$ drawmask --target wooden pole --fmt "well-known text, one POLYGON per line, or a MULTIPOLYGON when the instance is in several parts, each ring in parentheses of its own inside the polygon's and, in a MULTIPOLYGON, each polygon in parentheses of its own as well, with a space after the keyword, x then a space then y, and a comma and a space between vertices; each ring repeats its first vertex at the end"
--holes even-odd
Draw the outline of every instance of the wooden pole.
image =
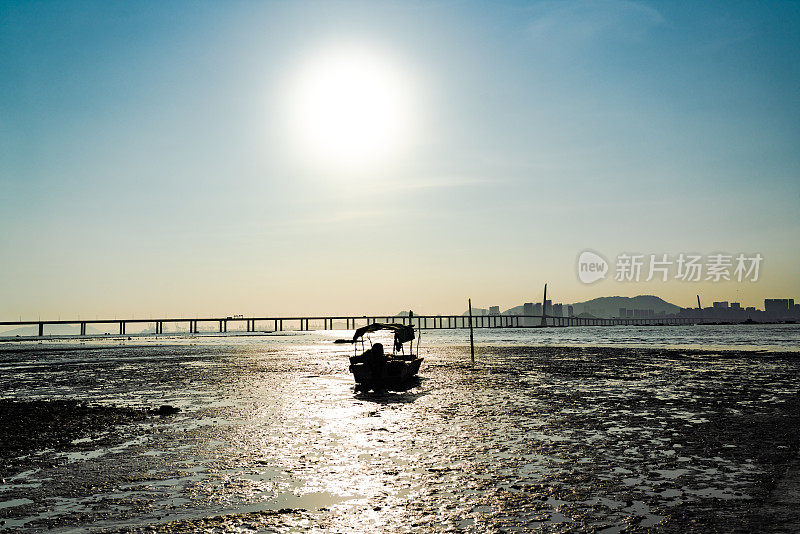
MULTIPOLYGON (((409 326, 413 326, 413 310, 409 310, 409 316, 408 314, 409 322, 409 326)), ((413 355, 413 338, 410 343, 410 355, 414 356, 413 355)))
POLYGON ((471 299, 472 298, 468 299, 469 313, 469 318, 470 338, 471 358, 471 362, 473 366, 475 363, 474 344, 473 327, 472 314, 471 299))

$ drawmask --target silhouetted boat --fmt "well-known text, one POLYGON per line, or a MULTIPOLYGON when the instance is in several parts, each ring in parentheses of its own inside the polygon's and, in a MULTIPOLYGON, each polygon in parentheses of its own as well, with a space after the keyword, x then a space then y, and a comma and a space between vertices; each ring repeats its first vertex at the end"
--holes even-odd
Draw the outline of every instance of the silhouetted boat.
POLYGON ((356 330, 353 337, 353 343, 361 342, 362 354, 350 357, 350 370, 353 374, 358 389, 369 390, 377 390, 400 386, 412 380, 418 372, 423 359, 413 353, 414 328, 412 326, 393 323, 374 323, 356 330), (381 343, 372 344, 369 349, 364 350, 364 335, 383 330, 393 331, 394 335, 393 347, 391 354, 386 354, 381 343), (406 355, 404 345, 410 342, 408 355, 406 355))

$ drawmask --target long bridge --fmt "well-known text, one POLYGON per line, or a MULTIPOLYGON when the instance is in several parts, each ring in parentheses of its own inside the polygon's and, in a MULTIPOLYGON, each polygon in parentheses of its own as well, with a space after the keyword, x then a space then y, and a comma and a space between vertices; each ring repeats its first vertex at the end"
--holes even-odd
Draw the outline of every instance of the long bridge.
POLYGON ((127 335, 128 324, 151 328, 147 333, 158 335, 164 333, 164 324, 174 326, 166 333, 186 333, 193 334, 211 332, 227 333, 231 326, 231 331, 250 332, 266 332, 352 329, 378 322, 392 322, 412 325, 420 329, 459 329, 470 328, 470 321, 473 328, 529 328, 586 326, 647 325, 652 326, 694 324, 700 319, 685 317, 616 318, 581 317, 575 316, 568 317, 545 315, 429 315, 397 316, 384 315, 356 316, 321 316, 252 317, 236 316, 193 318, 78 319, 64 320, 0 321, 0 327, 21 327, 32 326, 38 329, 38 337, 48 336, 47 327, 58 325, 69 325, 77 327, 75 336, 87 336, 87 325, 111 326, 115 333, 106 332, 106 335, 127 335))

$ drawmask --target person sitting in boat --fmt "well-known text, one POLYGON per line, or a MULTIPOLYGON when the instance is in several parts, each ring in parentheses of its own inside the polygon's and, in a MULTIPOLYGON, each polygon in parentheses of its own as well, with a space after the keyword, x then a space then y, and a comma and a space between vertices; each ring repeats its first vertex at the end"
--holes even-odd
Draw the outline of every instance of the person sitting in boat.
POLYGON ((372 373, 373 379, 379 379, 383 377, 386 363, 388 359, 384 352, 383 344, 379 343, 375 343, 369 351, 365 355, 367 359, 366 363, 369 367, 372 373))

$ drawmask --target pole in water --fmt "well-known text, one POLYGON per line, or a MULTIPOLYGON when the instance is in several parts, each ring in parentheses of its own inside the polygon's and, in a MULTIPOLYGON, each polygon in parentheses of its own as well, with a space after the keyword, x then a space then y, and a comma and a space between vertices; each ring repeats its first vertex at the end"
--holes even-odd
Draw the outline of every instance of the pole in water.
MULTIPOLYGON (((413 326, 413 311, 409 309, 409 325, 413 326)), ((413 355, 413 337, 410 343, 410 354, 413 355)))
POLYGON ((471 299, 468 299, 469 315, 470 340, 471 356, 471 362, 473 366, 475 363, 474 345, 473 326, 472 314, 471 299))

